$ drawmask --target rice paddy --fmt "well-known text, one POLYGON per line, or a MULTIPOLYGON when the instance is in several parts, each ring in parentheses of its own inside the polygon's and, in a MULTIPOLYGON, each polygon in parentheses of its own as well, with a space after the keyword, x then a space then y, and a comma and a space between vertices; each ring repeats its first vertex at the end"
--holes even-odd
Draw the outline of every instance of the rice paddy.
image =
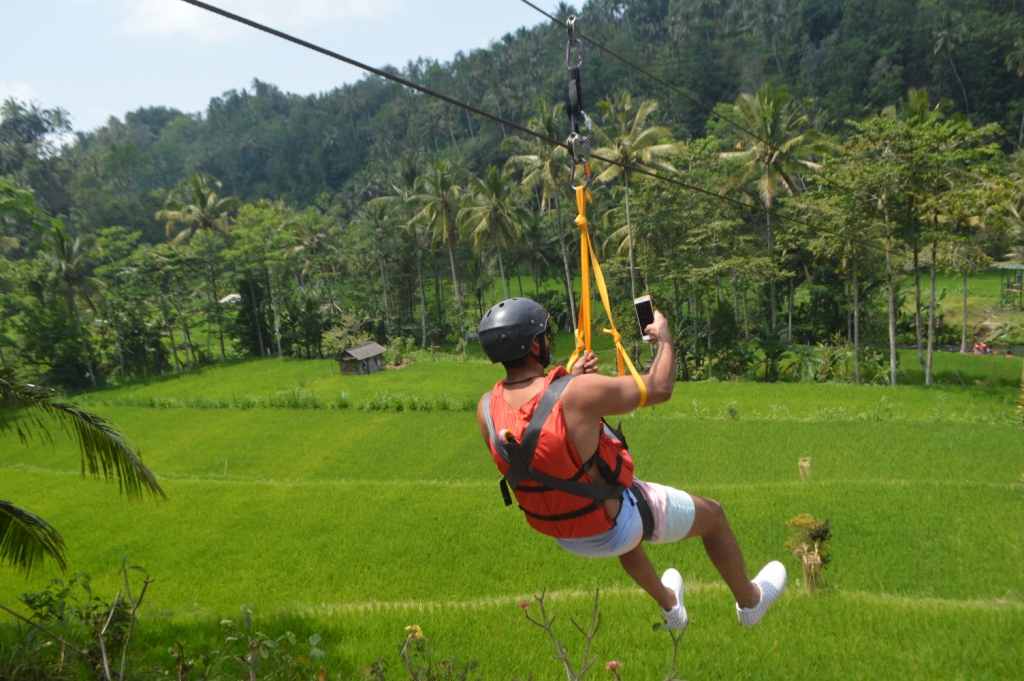
MULTIPOLYGON (((614 562, 576 559, 527 527, 519 512, 502 505, 496 473, 480 440, 469 405, 499 377, 487 362, 425 362, 367 377, 339 377, 328 362, 266 360, 235 363, 190 374, 82 396, 82 403, 120 425, 136 442, 170 498, 136 505, 119 500, 114 486, 80 478, 74 447, 56 435, 54 445, 5 438, 0 445, 0 498, 12 499, 51 521, 68 539, 70 571, 91 573, 96 592, 114 594, 122 555, 156 577, 142 612, 137 646, 155 665, 172 666, 166 648, 180 637, 197 647, 222 644, 219 623, 244 604, 256 603, 266 633, 321 634, 330 678, 347 679, 379 657, 398 669, 397 648, 409 624, 421 625, 439 657, 478 660, 480 678, 560 678, 544 633, 527 623, 516 603, 547 588, 564 639, 577 657, 581 646, 567 620, 588 618, 595 588, 601 588, 602 628, 595 647, 601 661, 620 660, 624 679, 664 679, 671 647, 667 635, 651 631, 660 614, 614 562), (312 401, 282 401, 289 393, 316 396, 312 401)), ((1007 679, 1024 670, 1024 447, 1024 433, 1013 413, 1020 360, 939 355, 942 369, 969 379, 930 388, 735 382, 680 384, 671 403, 623 419, 641 476, 721 500, 754 572, 771 559, 782 559, 790 571, 790 590, 760 626, 750 631, 738 625, 729 595, 696 542, 650 548, 657 568, 677 567, 686 579, 691 625, 680 648, 679 678, 782 678, 1007 679), (828 589, 810 598, 798 587, 799 567, 783 550, 789 517, 808 512, 832 521, 834 562, 825 572, 828 589), (796 460, 811 456, 812 479, 801 483, 796 460)), ((26 580, 7 572, 0 577, 0 602, 9 605, 56 574, 26 580)))

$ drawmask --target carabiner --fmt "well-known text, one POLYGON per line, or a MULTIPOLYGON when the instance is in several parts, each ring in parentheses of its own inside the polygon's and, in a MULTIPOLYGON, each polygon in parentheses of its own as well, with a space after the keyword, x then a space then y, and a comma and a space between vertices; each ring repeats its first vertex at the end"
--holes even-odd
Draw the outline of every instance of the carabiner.
POLYGON ((577 17, 576 15, 571 15, 566 22, 567 31, 569 36, 566 51, 566 66, 569 71, 582 67, 584 60, 584 45, 581 39, 577 38, 575 34, 577 17), (577 65, 572 67, 572 49, 574 45, 577 47, 578 61, 577 65))
POLYGON ((576 169, 577 165, 583 165, 586 178, 586 181, 583 186, 584 189, 589 189, 593 181, 593 178, 589 162, 581 159, 582 163, 576 163, 577 159, 573 159, 570 177, 570 183, 574 191, 576 190, 575 179, 576 169))

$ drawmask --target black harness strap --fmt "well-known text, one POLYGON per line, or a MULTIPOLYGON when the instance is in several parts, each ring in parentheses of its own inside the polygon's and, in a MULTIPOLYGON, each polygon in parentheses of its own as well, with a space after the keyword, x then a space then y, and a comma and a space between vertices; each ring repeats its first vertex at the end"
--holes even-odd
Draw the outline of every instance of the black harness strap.
POLYGON ((633 496, 636 500, 636 505, 642 521, 643 531, 643 540, 648 542, 652 538, 654 530, 654 519, 652 510, 640 487, 634 483, 630 490, 633 496))

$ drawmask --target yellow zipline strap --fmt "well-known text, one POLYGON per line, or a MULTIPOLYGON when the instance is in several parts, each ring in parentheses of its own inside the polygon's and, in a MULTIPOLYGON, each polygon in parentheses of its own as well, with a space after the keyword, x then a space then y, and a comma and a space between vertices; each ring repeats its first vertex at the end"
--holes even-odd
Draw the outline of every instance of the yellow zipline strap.
POLYGON ((569 360, 567 368, 570 372, 584 350, 592 351, 592 329, 590 271, 592 265, 596 284, 611 328, 602 330, 612 336, 616 348, 618 376, 624 376, 627 366, 640 391, 640 407, 645 406, 648 396, 646 386, 622 344, 622 338, 615 325, 606 285, 598 259, 592 248, 586 215, 587 187, 575 187, 578 212, 575 222, 581 233, 581 258, 582 292, 579 313, 579 320, 576 332, 576 348, 569 360))

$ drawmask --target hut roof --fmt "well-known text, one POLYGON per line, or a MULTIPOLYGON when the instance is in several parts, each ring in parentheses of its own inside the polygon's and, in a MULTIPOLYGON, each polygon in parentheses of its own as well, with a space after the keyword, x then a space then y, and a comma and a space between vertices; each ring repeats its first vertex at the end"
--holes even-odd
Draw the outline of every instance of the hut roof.
POLYGON ((374 342, 370 342, 347 349, 343 354, 343 358, 349 356, 356 360, 362 361, 385 353, 385 348, 374 342))

